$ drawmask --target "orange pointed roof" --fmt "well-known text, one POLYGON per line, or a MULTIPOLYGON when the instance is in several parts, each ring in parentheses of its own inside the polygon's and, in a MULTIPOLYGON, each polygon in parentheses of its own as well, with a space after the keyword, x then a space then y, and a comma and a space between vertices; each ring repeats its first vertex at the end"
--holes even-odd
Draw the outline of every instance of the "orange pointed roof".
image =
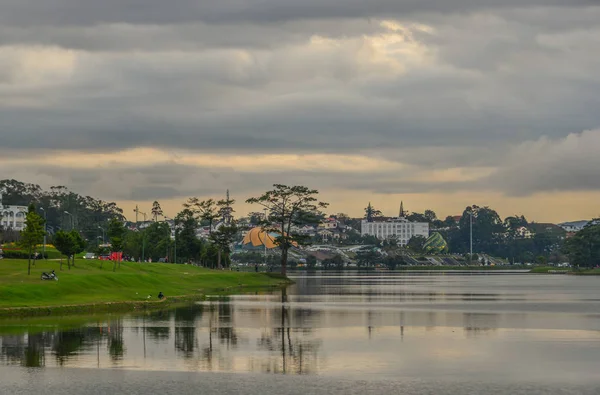
MULTIPOLYGON (((274 240, 278 237, 278 234, 274 232, 269 233, 264 231, 261 227, 257 227, 253 228, 247 233, 242 242, 243 245, 251 244, 253 248, 254 247, 261 247, 266 246, 267 249, 272 249, 278 247, 274 240)), ((292 244, 297 247, 296 243, 292 244)))

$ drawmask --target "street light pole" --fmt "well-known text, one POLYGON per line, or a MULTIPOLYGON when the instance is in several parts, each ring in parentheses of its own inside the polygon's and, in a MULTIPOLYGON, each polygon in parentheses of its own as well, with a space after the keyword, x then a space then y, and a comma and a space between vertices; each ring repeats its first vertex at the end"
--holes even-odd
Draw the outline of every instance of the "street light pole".
POLYGON ((103 228, 100 226, 98 226, 98 230, 99 228, 102 232, 102 241, 104 245, 105 243, 105 232, 104 228, 103 228))
POLYGON ((174 262, 176 265, 177 261, 177 240, 177 226, 176 219, 174 219, 174 262))
POLYGON ((469 213, 470 215, 470 257, 469 261, 471 265, 472 264, 473 248, 473 232, 472 228, 473 222, 473 212, 471 209, 469 213))
MULTIPOLYGON (((267 261, 267 245, 266 247, 267 238, 268 234, 266 230, 263 230, 264 236, 263 244, 264 248, 264 261, 265 269, 266 271, 267 261)), ((262 209, 264 210, 265 222, 266 222, 268 218, 267 215, 267 208, 262 209)))
POLYGON ((70 216, 71 222, 71 230, 74 230, 74 228, 73 215, 67 211, 64 211, 64 213, 70 216))
POLYGON ((44 213, 44 230, 43 249, 43 256, 46 261, 46 254, 47 234, 47 214, 45 209, 41 207, 40 206, 40 211, 41 209, 44 213))
POLYGON ((166 244, 166 255, 165 259, 168 260, 169 250, 169 246, 171 234, 171 230, 168 220, 170 220, 170 218, 166 216, 164 216, 165 222, 167 226, 168 234, 168 236, 166 244))

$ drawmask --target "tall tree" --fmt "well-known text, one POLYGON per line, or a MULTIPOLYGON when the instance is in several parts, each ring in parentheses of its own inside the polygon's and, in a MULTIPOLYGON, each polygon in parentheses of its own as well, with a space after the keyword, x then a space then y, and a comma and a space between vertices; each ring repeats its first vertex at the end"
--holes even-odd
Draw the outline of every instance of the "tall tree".
POLYGON ((29 205, 25 221, 25 227, 21 232, 21 237, 19 243, 22 248, 28 251, 28 276, 31 272, 31 261, 32 255, 36 250, 38 245, 42 243, 45 232, 44 229, 44 219, 36 213, 35 205, 33 203, 29 205))
POLYGON ((192 260, 196 261, 200 258, 202 250, 202 243, 196 236, 196 231, 198 223, 191 209, 185 209, 176 215, 175 220, 176 229, 177 251, 177 256, 189 261, 192 260))
MULTIPOLYGON (((54 246, 59 252, 67 257, 68 267, 70 271, 71 265, 75 266, 75 255, 83 252, 87 244, 84 238, 75 230, 68 232, 62 231, 57 231, 54 237, 54 246)), ((61 261, 61 265, 60 270, 62 270, 62 258, 61 261)))
POLYGON ((164 215, 163 211, 159 202, 158 201, 154 201, 152 205, 151 213, 154 220, 156 222, 158 221, 158 217, 164 215))
POLYGON ((430 223, 432 223, 437 220, 437 216, 435 212, 432 210, 428 210, 430 209, 426 210, 425 209, 424 215, 425 219, 430 223))
POLYGON ((230 198, 229 190, 227 190, 226 198, 218 201, 216 204, 217 206, 217 211, 223 223, 227 224, 233 221, 233 214, 235 211, 233 208, 233 204, 235 204, 235 200, 230 198))
POLYGON ((409 240, 407 244, 407 248, 416 253, 422 253, 424 245, 427 239, 424 236, 420 235, 413 235, 409 240))
POLYGON ((251 225, 258 225, 263 221, 265 216, 264 213, 258 212, 250 212, 248 215, 249 221, 251 225))
POLYGON ((210 234, 210 239, 217 248, 218 252, 217 267, 222 268, 222 257, 225 256, 225 261, 229 263, 229 255, 231 251, 231 245, 238 231, 237 227, 233 219, 233 215, 234 211, 233 206, 235 200, 230 198, 228 190, 227 193, 226 198, 217 202, 218 212, 221 218, 222 222, 218 229, 210 234))
POLYGON ((212 199, 200 201, 197 197, 193 197, 189 198, 187 202, 183 204, 184 208, 192 210, 195 214, 198 220, 205 222, 209 225, 209 233, 212 233, 214 221, 221 215, 218 211, 218 207, 216 202, 212 199))
POLYGON ((234 221, 227 224, 223 224, 210 234, 210 240, 215 246, 218 250, 217 265, 218 268, 222 267, 222 259, 224 256, 224 259, 227 265, 229 261, 229 255, 231 252, 231 246, 237 234, 238 229, 234 221))
POLYGON ((600 218, 591 221, 581 230, 572 237, 568 239, 563 248, 563 250, 568 256, 571 264, 582 267, 594 267, 600 265, 600 218))
POLYGON ((74 230, 72 230, 69 235, 72 241, 72 265, 75 266, 75 258, 77 254, 79 254, 84 251, 87 244, 86 240, 84 239, 78 231, 74 230))
MULTIPOLYGON (((70 270, 70 257, 72 253, 73 245, 73 241, 69 233, 62 230, 58 230, 55 234, 53 238, 53 242, 54 246, 61 254, 66 256, 69 270, 70 270)), ((61 272, 62 270, 62 258, 61 256, 60 267, 61 272)))
MULTIPOLYGON (((112 252, 123 252, 123 243, 126 231, 126 230, 122 222, 118 218, 113 218, 110 222, 108 228, 108 235, 110 240, 112 252)), ((113 260, 113 271, 116 271, 117 262, 113 260)), ((118 259, 119 267, 121 259, 118 259)))
POLYGON ((363 247, 356 252, 357 263, 359 267, 370 267, 374 265, 379 257, 379 255, 375 248, 369 247, 363 247))
POLYGON ((364 209, 365 213, 364 217, 367 221, 372 222, 375 217, 379 217, 382 216, 382 212, 379 210, 373 207, 370 202, 369 202, 368 206, 364 209))
POLYGON ((272 190, 266 192, 261 196, 248 199, 247 203, 254 204, 258 204, 266 208, 268 212, 269 218, 263 222, 262 227, 266 232, 277 232, 278 236, 275 239, 275 244, 281 249, 281 271, 284 276, 287 270, 288 252, 292 246, 300 244, 306 244, 310 239, 306 236, 293 232, 292 226, 300 226, 311 223, 316 223, 324 216, 320 210, 327 207, 328 203, 322 202, 317 200, 318 191, 302 186, 288 186, 281 184, 274 184, 272 190))
POLYGON ((406 217, 409 221, 414 222, 422 222, 420 223, 430 222, 428 218, 425 214, 421 213, 413 212, 406 217))
POLYGON ((496 254, 499 246, 503 240, 505 228, 502 220, 496 211, 488 207, 481 207, 475 205, 466 207, 459 222, 459 229, 452 234, 451 243, 453 252, 469 252, 470 236, 471 227, 470 222, 472 216, 472 224, 473 246, 474 251, 496 254))

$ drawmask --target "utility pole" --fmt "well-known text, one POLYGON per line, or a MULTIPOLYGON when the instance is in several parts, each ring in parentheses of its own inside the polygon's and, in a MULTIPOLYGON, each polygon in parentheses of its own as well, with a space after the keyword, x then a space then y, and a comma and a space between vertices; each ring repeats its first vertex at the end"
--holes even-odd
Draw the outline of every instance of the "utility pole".
POLYGON ((177 261, 177 254, 176 256, 177 250, 177 226, 176 217, 174 220, 174 262, 176 265, 177 261))
POLYGON ((43 255, 45 261, 46 259, 46 254, 47 234, 47 214, 45 209, 41 207, 40 206, 40 211, 41 209, 44 213, 44 230, 43 249, 43 255))
MULTIPOLYGON (((263 230, 264 238, 263 242, 264 250, 264 263, 266 269, 267 263, 267 246, 266 246, 268 234, 266 230, 263 230)), ((264 210, 265 222, 268 220, 267 212, 267 208, 262 209, 264 210)))
POLYGON ((133 210, 135 213, 135 218, 136 230, 138 226, 138 216, 140 213, 138 205, 137 204, 134 210, 133 210))
POLYGON ((469 212, 470 216, 470 260, 469 258, 470 265, 472 264, 473 248, 473 232, 472 228, 473 222, 473 212, 472 208, 469 212))
POLYGON ((171 230, 168 220, 170 220, 170 218, 166 216, 163 216, 164 219, 167 226, 168 234, 166 245, 166 255, 165 259, 168 260, 169 250, 169 246, 171 235, 171 230))
POLYGON ((67 211, 64 211, 64 213, 70 216, 71 222, 71 230, 74 230, 74 224, 73 215, 67 211))
POLYGON ((105 241, 105 232, 104 228, 103 228, 100 226, 98 226, 98 230, 99 228, 102 232, 102 242, 103 244, 107 243, 105 241))

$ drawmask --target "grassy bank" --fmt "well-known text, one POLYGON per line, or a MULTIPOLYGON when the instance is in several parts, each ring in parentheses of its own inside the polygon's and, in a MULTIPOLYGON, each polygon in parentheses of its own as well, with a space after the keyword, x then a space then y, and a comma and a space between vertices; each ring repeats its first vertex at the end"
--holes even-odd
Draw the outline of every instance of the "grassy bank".
MULTIPOLYGON (((415 266, 398 266, 391 271, 480 271, 485 270, 489 271, 512 270, 529 270, 529 267, 521 266, 444 266, 422 265, 415 266)), ((302 267, 304 268, 295 268, 289 270, 300 271, 387 271, 388 269, 384 267, 379 268, 371 267, 344 267, 343 269, 335 268, 318 268, 310 269, 302 267)), ((248 268, 244 270, 253 270, 248 268)))
POLYGON ((531 270, 531 273, 542 274, 560 274, 583 275, 600 275, 600 268, 594 268, 590 269, 586 268, 578 269, 580 268, 569 268, 547 267, 536 267, 531 270))
POLYGON ((31 275, 27 275, 27 260, 0 260, 0 315, 9 315, 9 310, 16 313, 24 308, 32 309, 46 307, 53 307, 52 312, 59 311, 55 308, 60 306, 61 312, 97 311, 101 307, 113 309, 124 309, 146 305, 150 302, 165 304, 181 301, 187 298, 198 298, 207 293, 215 293, 252 288, 276 286, 286 283, 287 279, 273 275, 211 270, 188 265, 123 263, 116 272, 112 272, 112 262, 104 262, 93 260, 81 260, 70 270, 63 264, 63 271, 59 271, 59 261, 37 261, 31 275), (54 268, 60 281, 40 281, 41 272, 50 272, 54 268), (160 302, 156 301, 156 295, 161 291, 168 297, 167 301, 160 302), (93 310, 85 306, 94 306, 93 310))
POLYGON ((518 266, 398 266, 395 270, 408 271, 458 271, 487 271, 510 270, 528 270, 528 267, 518 266))

